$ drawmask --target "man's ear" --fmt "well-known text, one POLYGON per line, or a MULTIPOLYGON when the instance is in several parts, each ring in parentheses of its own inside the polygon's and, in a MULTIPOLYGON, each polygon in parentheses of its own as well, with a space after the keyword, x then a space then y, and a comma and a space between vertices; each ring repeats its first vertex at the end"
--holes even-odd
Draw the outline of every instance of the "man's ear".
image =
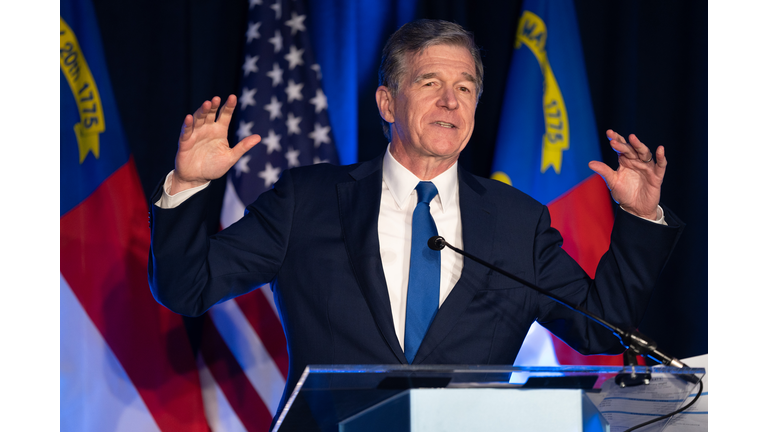
POLYGON ((380 115, 382 119, 389 123, 394 123, 394 99, 389 88, 385 86, 379 86, 376 91, 376 100, 380 115))

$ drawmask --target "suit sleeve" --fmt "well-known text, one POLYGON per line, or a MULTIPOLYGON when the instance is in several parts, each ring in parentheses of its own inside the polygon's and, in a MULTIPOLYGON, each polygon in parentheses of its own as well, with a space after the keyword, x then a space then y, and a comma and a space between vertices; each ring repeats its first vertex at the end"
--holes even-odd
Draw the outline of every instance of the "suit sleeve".
MULTIPOLYGON (((654 286, 672 251, 685 225, 674 214, 665 207, 667 226, 655 224, 621 211, 616 214, 609 249, 599 261, 594 281, 561 249, 562 239, 559 233, 550 226, 549 214, 545 207, 540 218, 534 247, 537 283, 541 287, 550 287, 551 292, 571 302, 579 305, 622 329, 635 329, 639 324, 649 302, 654 286)), ((540 295, 538 321, 572 347, 583 354, 620 353, 624 350, 618 338, 612 332, 563 306, 540 295)))
MULTIPOLYGON (((148 274, 151 291, 156 300, 174 312, 189 316, 199 316, 215 304, 249 292, 274 279, 281 266, 287 250, 294 210, 294 196, 293 185, 289 171, 285 171, 273 189, 262 194, 254 203, 247 207, 245 216, 229 227, 212 236, 208 235, 205 218, 205 208, 209 201, 211 188, 203 189, 174 209, 163 209, 153 204, 150 215, 151 241, 148 266, 148 274)), ((162 192, 162 183, 153 195, 152 203, 156 202, 162 192)))

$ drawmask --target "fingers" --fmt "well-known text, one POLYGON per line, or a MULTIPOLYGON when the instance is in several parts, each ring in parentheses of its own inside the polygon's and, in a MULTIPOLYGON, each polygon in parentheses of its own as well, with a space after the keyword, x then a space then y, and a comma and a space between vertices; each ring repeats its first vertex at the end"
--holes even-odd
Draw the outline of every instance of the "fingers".
POLYGON ((590 169, 591 169, 602 177, 606 183, 606 184, 611 191, 614 185, 616 176, 616 172, 612 170, 609 166, 602 162, 598 161, 591 161, 588 165, 590 169))
POLYGON ((651 163, 653 154, 646 145, 645 145, 639 140, 635 134, 631 134, 629 137, 629 142, 636 154, 639 160, 646 163, 651 163))
POLYGON ((656 165, 660 168, 665 169, 667 165, 668 161, 666 159, 665 154, 665 150, 663 146, 659 146, 656 151, 656 165))
POLYGON ((189 139, 194 129, 193 126, 194 119, 193 116, 188 114, 185 118, 182 125, 180 135, 179 142, 183 142, 189 139))
POLYGON ((261 136, 256 134, 247 137, 240 141, 236 146, 232 148, 232 152, 237 161, 248 151, 261 141, 261 136))
POLYGON ((207 117, 212 105, 211 101, 206 101, 194 112, 194 129, 198 129, 204 125, 207 117))
POLYGON ((640 141, 635 134, 630 134, 628 142, 624 137, 610 129, 606 133, 607 137, 611 140, 610 144, 614 151, 626 160, 637 160, 646 163, 651 163, 653 159, 653 153, 649 150, 647 146, 640 141))
POLYGON ((212 125, 216 120, 216 114, 220 106, 221 100, 218 96, 214 96, 211 101, 211 105, 205 117, 205 122, 212 125))
POLYGON ((223 126, 228 128, 232 116, 235 109, 237 105, 237 97, 231 93, 227 99, 219 115, 218 122, 222 123, 223 126))

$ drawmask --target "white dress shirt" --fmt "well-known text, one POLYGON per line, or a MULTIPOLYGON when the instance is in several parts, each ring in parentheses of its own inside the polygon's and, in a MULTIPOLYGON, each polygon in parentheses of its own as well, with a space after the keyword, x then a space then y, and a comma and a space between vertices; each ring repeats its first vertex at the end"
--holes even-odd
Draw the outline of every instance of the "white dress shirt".
MULTIPOLYGON (((393 158, 388 148, 384 157, 381 202, 378 224, 378 233, 382 263, 390 299, 396 334, 402 349, 404 349, 406 306, 410 260, 412 225, 412 218, 417 202, 416 186, 421 180, 393 158)), ((439 192, 430 203, 430 210, 439 234, 456 247, 463 248, 463 240, 459 200, 457 163, 454 163, 448 170, 431 180, 439 192)), ((461 275, 463 267, 463 256, 446 249, 441 255, 440 288, 439 304, 441 305, 455 285, 461 275)))

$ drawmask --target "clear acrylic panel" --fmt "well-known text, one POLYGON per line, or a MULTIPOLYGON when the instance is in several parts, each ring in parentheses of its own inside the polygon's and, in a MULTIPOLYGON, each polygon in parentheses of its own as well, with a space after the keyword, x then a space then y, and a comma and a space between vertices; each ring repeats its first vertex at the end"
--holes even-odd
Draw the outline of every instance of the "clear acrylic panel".
MULTIPOLYGON (((306 369, 277 420, 275 430, 337 431, 339 422, 410 389, 434 388, 555 389, 582 389, 598 408, 611 426, 611 431, 619 432, 631 426, 654 418, 682 407, 698 389, 697 385, 705 372, 703 368, 588 366, 530 367, 435 365, 344 365, 324 366, 310 365, 306 369), (640 384, 622 387, 617 383, 617 375, 624 382, 640 384)), ((662 430, 670 419, 666 419, 642 430, 662 430)))

